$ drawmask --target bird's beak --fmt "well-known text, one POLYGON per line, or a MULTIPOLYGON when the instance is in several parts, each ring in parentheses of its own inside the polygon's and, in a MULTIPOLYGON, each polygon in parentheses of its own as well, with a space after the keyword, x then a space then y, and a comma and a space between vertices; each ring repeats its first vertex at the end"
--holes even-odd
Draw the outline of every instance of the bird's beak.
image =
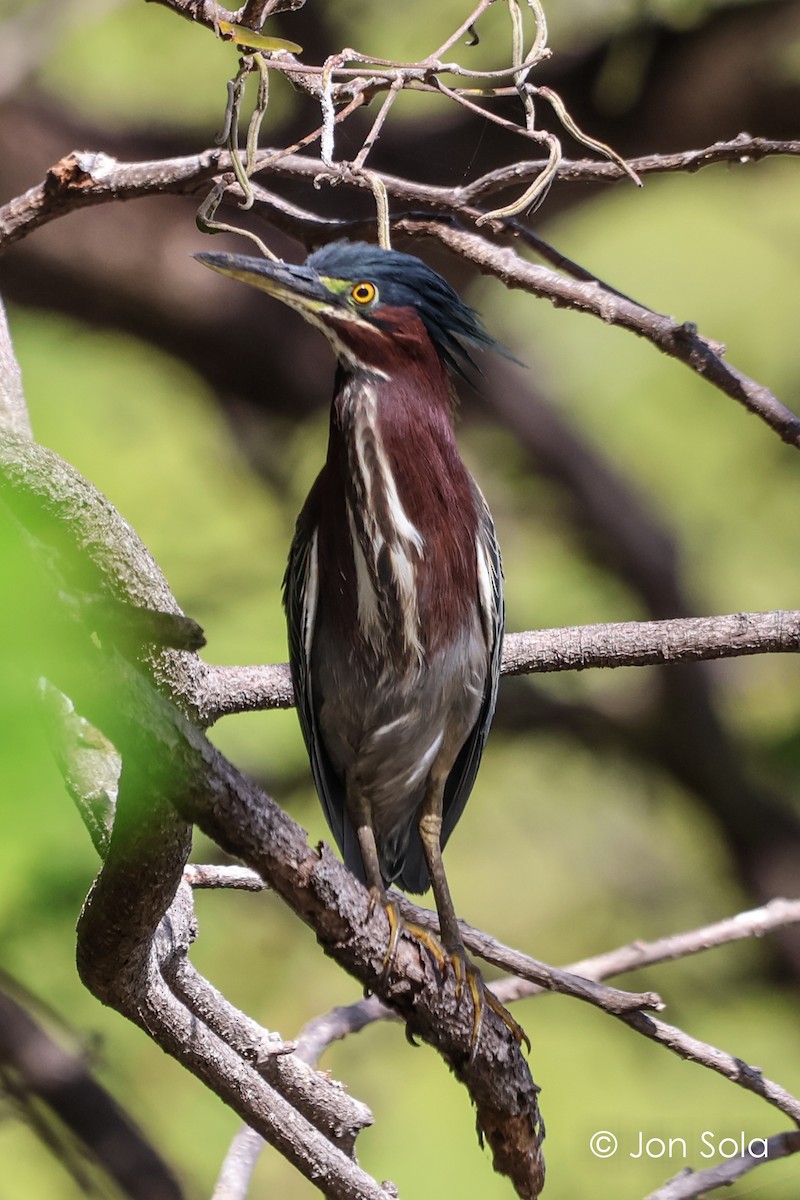
POLYGON ((264 291, 306 315, 324 310, 330 309, 335 299, 321 281, 319 275, 310 268, 288 264, 280 261, 228 253, 203 252, 193 255, 196 260, 216 271, 264 291))

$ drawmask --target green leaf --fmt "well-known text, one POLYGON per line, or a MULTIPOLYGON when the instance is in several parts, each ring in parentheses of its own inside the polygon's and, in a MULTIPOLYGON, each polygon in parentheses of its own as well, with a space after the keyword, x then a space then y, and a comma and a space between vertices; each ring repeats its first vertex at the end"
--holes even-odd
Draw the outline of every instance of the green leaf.
POLYGON ((239 46, 270 51, 283 50, 296 54, 302 52, 302 46, 285 39, 272 37, 256 32, 246 27, 221 19, 218 24, 220 30, 227 35, 239 46))

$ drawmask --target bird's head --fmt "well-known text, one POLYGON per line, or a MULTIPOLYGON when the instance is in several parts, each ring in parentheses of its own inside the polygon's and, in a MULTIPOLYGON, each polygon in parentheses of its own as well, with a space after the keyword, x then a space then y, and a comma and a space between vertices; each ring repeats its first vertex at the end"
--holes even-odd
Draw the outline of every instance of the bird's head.
POLYGON ((398 356, 409 355, 420 358, 433 347, 440 360, 461 376, 472 365, 469 348, 492 348, 508 353, 488 334, 476 313, 465 304, 446 281, 417 257, 368 244, 338 241, 313 253, 301 267, 279 261, 226 253, 197 253, 194 258, 216 271, 260 289, 285 303, 323 331, 344 364, 389 375, 397 368, 398 356))

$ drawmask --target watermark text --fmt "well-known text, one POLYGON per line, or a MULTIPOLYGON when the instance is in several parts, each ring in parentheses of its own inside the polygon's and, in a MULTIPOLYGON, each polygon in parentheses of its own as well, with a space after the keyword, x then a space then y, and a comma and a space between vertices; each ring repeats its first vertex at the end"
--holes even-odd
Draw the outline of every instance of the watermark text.
POLYGON ((634 1132, 623 1138, 608 1130, 597 1130, 589 1139, 590 1152, 597 1158, 608 1159, 621 1155, 634 1159, 662 1159, 683 1161, 697 1157, 701 1159, 729 1159, 746 1156, 756 1159, 766 1159, 769 1154, 768 1139, 763 1137, 750 1137, 743 1131, 722 1135, 706 1130, 687 1137, 665 1137, 641 1131, 634 1132))

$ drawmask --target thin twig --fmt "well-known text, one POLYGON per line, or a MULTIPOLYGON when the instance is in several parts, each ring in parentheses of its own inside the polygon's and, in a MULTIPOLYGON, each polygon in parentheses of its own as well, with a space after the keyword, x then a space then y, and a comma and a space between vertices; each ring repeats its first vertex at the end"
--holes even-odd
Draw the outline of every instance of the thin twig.
POLYGON ((384 124, 401 90, 401 83, 395 81, 384 99, 377 115, 362 145, 361 149, 352 162, 353 170, 359 170, 363 167, 370 152, 377 141, 384 124))
MULTIPOLYGON (((800 923, 800 899, 775 898, 765 905, 695 929, 651 941, 637 941, 611 951, 571 964, 567 970, 594 979, 603 979, 697 954, 740 940, 763 937, 768 933, 800 923)), ((504 1001, 513 997, 504 993, 504 1001)), ((519 994, 531 994, 528 990, 519 994)))
POLYGON ((4 306, 0 297, 0 433, 9 433, 24 437, 32 437, 32 430, 28 410, 24 394, 20 367, 14 352, 4 306))
POLYGON ((800 1100, 780 1085, 764 1076, 760 1069, 731 1054, 694 1037, 648 1013, 646 1012, 611 1014, 647 1038, 664 1046, 683 1060, 694 1062, 711 1070, 746 1090, 755 1094, 800 1125, 800 1100))
POLYGON ((648 1195, 644 1200, 698 1200, 709 1192, 721 1187, 728 1187, 756 1167, 800 1152, 800 1130, 790 1130, 762 1139, 751 1139, 752 1153, 746 1153, 702 1171, 686 1170, 648 1195))
MULTIPOLYGON (((685 172, 694 173, 706 167, 722 163, 746 164, 772 157, 800 157, 800 140, 783 140, 755 137, 742 133, 730 140, 717 142, 708 147, 669 154, 655 154, 629 159, 625 165, 639 175, 685 172)), ((522 162, 497 169, 464 186, 461 194, 465 203, 473 203, 494 192, 535 178, 545 164, 541 161, 522 162)), ((556 176, 559 182, 586 183, 620 180, 626 175, 625 170, 613 161, 561 160, 556 176)))
MULTIPOLYGON (((474 263, 482 270, 497 277, 509 287, 521 289, 548 299, 557 306, 564 305, 593 315, 645 338, 663 353, 680 361, 768 424, 788 444, 800 449, 800 418, 778 400, 771 391, 725 361, 724 347, 701 336, 694 324, 657 313, 617 294, 611 294, 599 286, 566 280, 548 268, 524 261, 509 247, 500 247, 470 231, 440 222, 414 221, 414 229, 433 238, 474 263)), ((401 219, 397 227, 405 227, 401 219)))
POLYGON ((477 23, 482 14, 489 8, 494 0, 482 0, 478 5, 453 33, 449 37, 431 56, 431 60, 440 60, 446 52, 461 39, 467 36, 477 23))
POLYGON ((183 878, 185 882, 195 889, 225 889, 261 892, 268 887, 256 872, 236 864, 200 864, 188 863, 184 868, 183 878))
POLYGON ((259 1157, 266 1144, 261 1136, 247 1125, 242 1125, 234 1136, 222 1164, 212 1195, 211 1200, 246 1200, 250 1187, 253 1172, 259 1157))
POLYGON ((348 1005, 339 1006, 311 1020, 305 1024, 296 1038, 296 1053, 307 1064, 315 1067, 322 1054, 335 1042, 360 1031, 376 1021, 397 1020, 397 1014, 390 1010, 375 994, 348 1005))

